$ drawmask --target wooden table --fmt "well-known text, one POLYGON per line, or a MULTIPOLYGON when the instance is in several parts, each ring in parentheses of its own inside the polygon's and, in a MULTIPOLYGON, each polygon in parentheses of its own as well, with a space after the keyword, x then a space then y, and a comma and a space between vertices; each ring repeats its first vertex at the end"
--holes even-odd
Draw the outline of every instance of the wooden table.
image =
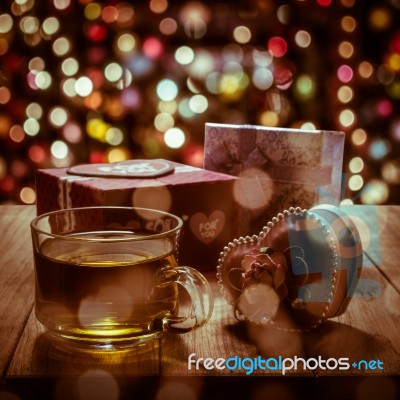
POLYGON ((148 388, 149 398, 168 396, 168 390, 192 391, 197 399, 209 390, 213 392, 220 390, 246 396, 249 390, 261 396, 264 392, 290 395, 301 390, 329 397, 337 386, 325 377, 329 376, 356 377, 357 384, 348 390, 358 391, 378 390, 382 395, 396 389, 395 378, 400 372, 400 206, 350 206, 344 208, 359 226, 364 248, 364 266, 356 297, 352 299, 345 314, 329 321, 318 328, 305 333, 287 332, 276 333, 268 329, 238 323, 225 299, 220 295, 214 272, 205 274, 213 286, 215 298, 215 310, 209 323, 197 331, 184 335, 167 335, 165 339, 146 348, 111 354, 80 352, 58 345, 50 340, 34 316, 34 271, 29 223, 35 215, 35 206, 0 206, 0 213, 0 370, 2 381, 1 394, 8 391, 23 397, 34 390, 43 391, 53 397, 61 392, 65 398, 81 397, 88 388, 85 384, 95 378, 103 384, 95 386, 103 394, 110 389, 113 398, 122 398, 131 390, 148 388), (343 371, 317 370, 288 372, 289 376, 306 378, 305 383, 295 378, 293 386, 287 386, 279 371, 257 371, 248 376, 245 371, 194 369, 188 371, 188 356, 192 353, 204 358, 256 357, 261 354, 270 357, 334 358, 347 357, 352 361, 367 360, 380 360, 382 368, 363 370, 353 368, 343 371), (375 376, 373 386, 364 383, 365 376, 375 376), (280 379, 268 379, 272 375, 280 379))

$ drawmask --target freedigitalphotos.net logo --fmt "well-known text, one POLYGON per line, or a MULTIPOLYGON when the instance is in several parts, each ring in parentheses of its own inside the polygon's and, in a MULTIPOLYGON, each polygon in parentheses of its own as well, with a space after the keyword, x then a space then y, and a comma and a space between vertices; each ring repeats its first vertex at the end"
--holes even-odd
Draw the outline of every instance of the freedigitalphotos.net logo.
POLYGON ((377 371, 385 369, 382 361, 378 359, 351 361, 348 357, 334 358, 333 357, 326 359, 321 356, 315 358, 289 357, 284 358, 283 356, 264 358, 262 356, 241 358, 243 357, 235 356, 226 359, 221 357, 216 359, 211 357, 203 358, 202 357, 196 358, 196 353, 191 353, 188 358, 188 370, 198 370, 202 369, 211 370, 226 370, 244 372, 249 375, 257 371, 280 371, 283 376, 288 371, 312 371, 318 369, 332 371, 345 371, 352 368, 361 371, 377 371))

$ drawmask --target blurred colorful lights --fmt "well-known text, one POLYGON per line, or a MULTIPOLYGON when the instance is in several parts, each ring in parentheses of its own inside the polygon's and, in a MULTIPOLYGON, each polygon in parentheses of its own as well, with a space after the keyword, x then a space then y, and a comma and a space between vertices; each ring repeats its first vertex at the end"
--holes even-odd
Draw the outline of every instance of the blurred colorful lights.
POLYGON ((166 145, 172 149, 178 149, 184 145, 186 139, 185 134, 181 129, 177 127, 172 127, 174 128, 169 128, 164 134, 164 141, 166 145))
POLYGON ((176 83, 173 80, 169 79, 162 79, 157 85, 156 91, 159 98, 164 101, 169 101, 173 100, 177 97, 178 93, 178 87, 176 83))
POLYGON ((353 78, 353 71, 351 67, 347 65, 342 65, 338 68, 337 72, 337 76, 340 81, 344 83, 349 83, 353 78))
POLYGON ((173 158, 199 166, 202 162, 203 123, 208 120, 231 123, 256 123, 268 126, 289 126, 305 129, 339 129, 346 133, 346 167, 351 175, 347 186, 351 196, 361 191, 361 202, 382 204, 395 196, 393 186, 400 184, 399 150, 400 128, 397 103, 400 99, 400 34, 395 25, 397 13, 394 3, 368 6, 364 21, 354 0, 316 0, 310 3, 303 0, 286 4, 275 2, 256 2, 248 9, 189 0, 176 5, 166 0, 152 0, 146 3, 52 0, 49 7, 37 13, 38 3, 33 0, 15 0, 0 16, 0 140, 5 151, 0 154, 0 194, 6 192, 22 203, 30 204, 35 201, 31 167, 63 167, 75 162, 114 162, 140 156, 173 158), (368 28, 375 35, 386 35, 380 46, 378 40, 363 55, 362 30, 368 28), (331 12, 337 17, 325 24, 336 31, 322 43, 324 24, 331 12), (305 4, 321 13, 321 20, 312 19, 313 12, 303 13, 305 4))
POLYGON ((278 36, 274 36, 268 40, 268 49, 273 56, 276 57, 282 57, 286 54, 288 47, 287 48, 287 43, 284 38, 278 36))

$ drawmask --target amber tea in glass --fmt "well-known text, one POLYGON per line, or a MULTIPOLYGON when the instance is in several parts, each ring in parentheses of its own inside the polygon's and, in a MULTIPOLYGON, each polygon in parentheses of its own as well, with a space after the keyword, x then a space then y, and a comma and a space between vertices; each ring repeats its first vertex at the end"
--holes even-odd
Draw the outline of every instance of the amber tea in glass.
POLYGON ((211 315, 213 302, 210 287, 201 273, 191 267, 179 267, 177 261, 179 237, 182 221, 174 215, 150 209, 116 207, 89 207, 85 208, 61 210, 42 215, 34 219, 31 223, 34 252, 36 285, 35 290, 35 310, 37 319, 54 335, 84 346, 108 349, 127 347, 143 344, 157 338, 166 331, 177 333, 188 332, 206 323, 211 315), (179 289, 182 285, 189 294, 191 304, 186 315, 180 315, 179 289))

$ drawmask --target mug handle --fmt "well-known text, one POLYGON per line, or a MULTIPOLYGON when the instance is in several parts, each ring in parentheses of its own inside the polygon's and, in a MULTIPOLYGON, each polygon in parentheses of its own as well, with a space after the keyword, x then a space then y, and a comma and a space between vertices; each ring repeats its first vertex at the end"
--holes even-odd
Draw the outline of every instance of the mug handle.
POLYGON ((177 283, 185 288, 190 297, 191 304, 189 312, 187 316, 165 316, 162 321, 164 331, 171 333, 180 334, 192 331, 206 324, 212 315, 214 304, 211 287, 206 279, 200 272, 193 268, 185 266, 181 266, 174 268, 166 267, 159 270, 156 278, 158 286, 164 286, 173 283, 177 283))

